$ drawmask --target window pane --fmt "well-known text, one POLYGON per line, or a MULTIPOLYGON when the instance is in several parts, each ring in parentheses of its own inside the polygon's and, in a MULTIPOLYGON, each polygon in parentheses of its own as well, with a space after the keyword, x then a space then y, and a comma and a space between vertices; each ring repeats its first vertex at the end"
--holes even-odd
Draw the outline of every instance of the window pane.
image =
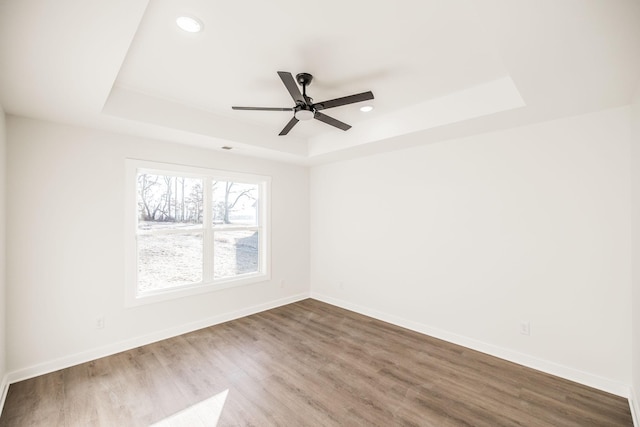
POLYGON ((138 291, 142 292, 167 288, 201 282, 203 265, 203 236, 200 232, 196 234, 139 235, 137 239, 138 261, 138 291))
POLYGON ((175 176, 138 173, 137 178, 137 192, 138 230, 149 230, 167 228, 201 228, 203 213, 203 179, 175 176))
POLYGON ((241 230, 243 231, 218 231, 214 233, 214 279, 227 278, 243 274, 259 272, 259 258, 258 254, 259 240, 259 236, 257 231, 241 230))
POLYGON ((213 181, 212 190, 212 196, 213 203, 212 210, 213 226, 236 225, 249 225, 253 226, 257 225, 258 218, 259 198, 258 184, 250 184, 227 181, 213 181))

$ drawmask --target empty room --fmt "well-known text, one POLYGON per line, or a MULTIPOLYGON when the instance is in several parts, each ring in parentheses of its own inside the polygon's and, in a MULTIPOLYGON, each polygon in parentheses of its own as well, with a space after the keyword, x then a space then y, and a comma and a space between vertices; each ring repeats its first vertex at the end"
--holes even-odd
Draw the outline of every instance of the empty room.
POLYGON ((640 426, 640 0, 434 0, 297 2, 292 0, 249 1, 189 0, 0 0, 0 426, 640 426))

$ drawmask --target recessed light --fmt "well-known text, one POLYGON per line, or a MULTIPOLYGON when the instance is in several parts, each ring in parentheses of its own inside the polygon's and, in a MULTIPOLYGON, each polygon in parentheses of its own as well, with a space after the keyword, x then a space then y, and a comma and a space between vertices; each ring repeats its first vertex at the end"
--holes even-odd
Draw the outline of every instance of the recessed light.
POLYGON ((192 33, 196 33, 202 31, 203 25, 201 21, 195 18, 187 16, 181 16, 176 19, 176 23, 181 30, 192 33))
POLYGON ((375 107, 368 105, 366 105, 362 107, 361 106, 360 111, 365 112, 369 112, 373 110, 374 108, 375 107))

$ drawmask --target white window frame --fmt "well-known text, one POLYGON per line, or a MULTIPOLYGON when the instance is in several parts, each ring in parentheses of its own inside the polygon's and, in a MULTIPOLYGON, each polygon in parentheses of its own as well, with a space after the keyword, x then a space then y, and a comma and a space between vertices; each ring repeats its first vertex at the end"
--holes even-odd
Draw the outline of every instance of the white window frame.
MULTIPOLYGON (((125 193, 125 241, 125 306, 134 306, 178 298, 271 280, 270 251, 270 194, 271 178, 267 176, 165 163, 133 159, 125 159, 126 186, 125 193), (181 233, 203 233, 203 282, 143 292, 138 291, 137 236, 145 233, 138 230, 137 176, 139 172, 161 175, 183 176, 203 179, 203 197, 204 205, 202 230, 180 230, 181 233), (259 241, 259 267, 257 273, 249 273, 227 278, 214 279, 213 270, 214 233, 218 231, 248 230, 249 229, 258 231, 259 241), (212 181, 229 181, 241 183, 257 184, 259 188, 258 226, 234 226, 214 227, 212 219, 212 181)), ((160 233, 171 233, 175 230, 167 230, 160 233)))

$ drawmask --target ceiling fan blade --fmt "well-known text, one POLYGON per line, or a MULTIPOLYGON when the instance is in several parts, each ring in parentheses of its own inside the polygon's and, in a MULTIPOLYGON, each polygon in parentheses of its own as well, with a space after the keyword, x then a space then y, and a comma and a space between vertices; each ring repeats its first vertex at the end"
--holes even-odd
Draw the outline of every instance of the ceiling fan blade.
POLYGON ((234 110, 247 110, 268 111, 293 111, 293 108, 287 108, 267 107, 246 107, 232 106, 233 111, 234 110))
POLYGON ((314 115, 314 118, 328 124, 343 130, 345 131, 351 128, 351 126, 338 120, 326 115, 316 111, 314 115))
POLYGON ((300 121, 294 116, 287 124, 279 134, 280 136, 287 135, 292 128, 300 121))
POLYGON ((316 103, 312 106, 317 110, 326 109, 356 103, 368 100, 374 99, 374 94, 370 91, 334 99, 316 103))
POLYGON ((278 71, 278 74, 290 94, 296 103, 300 102, 305 104, 305 101, 300 91, 296 82, 291 73, 282 71, 278 71))

